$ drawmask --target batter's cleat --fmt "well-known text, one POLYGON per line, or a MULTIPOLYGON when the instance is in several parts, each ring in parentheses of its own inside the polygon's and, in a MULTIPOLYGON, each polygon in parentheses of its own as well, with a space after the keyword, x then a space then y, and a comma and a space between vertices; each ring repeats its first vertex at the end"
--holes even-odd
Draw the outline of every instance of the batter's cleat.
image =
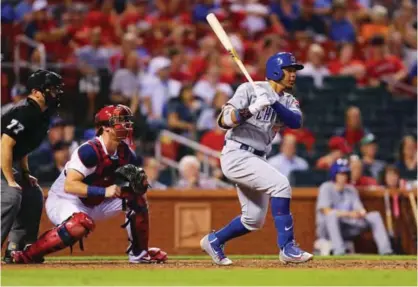
POLYGON ((218 239, 213 232, 212 232, 202 238, 200 242, 200 245, 203 251, 205 251, 212 259, 217 265, 227 266, 232 264, 233 263, 230 259, 225 256, 223 249, 223 245, 222 245, 218 243, 218 239))
POLYGON ((300 249, 294 240, 284 246, 284 248, 280 251, 279 258, 280 261, 285 264, 290 263, 303 263, 308 261, 312 259, 313 255, 300 249))

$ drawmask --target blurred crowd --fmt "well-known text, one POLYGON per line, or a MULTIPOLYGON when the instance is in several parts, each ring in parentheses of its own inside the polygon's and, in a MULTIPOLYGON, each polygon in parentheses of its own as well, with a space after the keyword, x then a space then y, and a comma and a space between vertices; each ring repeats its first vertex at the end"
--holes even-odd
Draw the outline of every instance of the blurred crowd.
MULTIPOLYGON (((416 0, 169 0, 81 0, 26 0, 21 1, 1 1, 2 39, 2 62, 11 62, 21 60, 28 61, 30 65, 21 65, 18 84, 13 69, 2 69, 2 113, 27 95, 24 85, 27 76, 42 65, 43 57, 42 50, 21 44, 16 52, 18 36, 23 35, 45 45, 48 67, 62 74, 66 85, 66 94, 63 100, 60 116, 52 122, 48 140, 30 157, 41 181, 48 182, 57 176, 75 147, 94 135, 93 115, 102 105, 122 103, 130 107, 135 115, 135 147, 144 157, 144 165, 154 187, 164 188, 168 186, 213 188, 217 182, 200 174, 201 166, 204 156, 174 142, 168 137, 161 138, 163 156, 179 161, 179 178, 173 182, 171 173, 152 157, 159 130, 165 129, 198 142, 216 151, 221 151, 225 132, 217 127, 216 118, 222 107, 233 94, 237 86, 245 80, 236 65, 222 47, 204 18, 211 12, 216 14, 254 80, 264 80, 264 66, 267 58, 278 51, 291 51, 306 67, 299 74, 312 77, 316 88, 322 88, 326 76, 352 76, 358 87, 373 87, 382 85, 395 96, 401 91, 416 98, 417 76, 417 25, 416 0)), ((315 134, 308 130, 295 131, 284 130, 269 156, 270 162, 288 177, 295 170, 319 169, 326 170, 338 157, 351 155, 352 181, 357 185, 400 185, 416 178, 416 138, 410 135, 398 139, 399 151, 393 162, 384 162, 376 157, 379 141, 362 123, 359 108, 351 107, 345 112, 346 126, 335 131, 328 144, 329 152, 309 161, 297 155, 298 144, 302 141, 308 150, 315 149, 315 134)), ((210 159, 211 176, 224 180, 217 159, 210 159)))

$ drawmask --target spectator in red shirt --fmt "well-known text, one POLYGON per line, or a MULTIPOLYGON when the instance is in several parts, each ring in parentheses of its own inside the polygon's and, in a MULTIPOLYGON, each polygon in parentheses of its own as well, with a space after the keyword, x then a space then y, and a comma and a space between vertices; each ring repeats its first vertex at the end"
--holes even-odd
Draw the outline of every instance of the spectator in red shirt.
POLYGON ((117 27, 121 29, 119 32, 121 36, 125 32, 127 32, 128 27, 131 25, 136 25, 141 21, 145 19, 147 10, 147 5, 148 1, 146 0, 130 0, 126 2, 126 7, 122 14, 120 16, 119 27, 117 27))
POLYGON ((337 129, 335 133, 336 137, 337 136, 343 137, 352 148, 364 137, 364 135, 369 134, 369 131, 363 127, 361 113, 359 108, 355 106, 351 106, 346 110, 345 123, 345 127, 337 129))
POLYGON ((369 43, 369 59, 366 61, 367 77, 369 80, 368 84, 374 86, 379 85, 382 81, 386 82, 390 85, 403 81, 407 75, 407 70, 400 58, 392 55, 387 54, 387 46, 383 37, 379 35, 372 38, 369 43))
POLYGON ((343 43, 339 48, 338 58, 334 60, 329 63, 328 68, 332 76, 333 75, 337 75, 352 76, 356 78, 358 84, 363 86, 366 82, 366 77, 365 79, 366 70, 364 62, 360 60, 353 58, 353 48, 354 50, 353 44, 349 43, 343 43))
MULTIPOLYGON (((224 144, 225 131, 223 130, 215 123, 215 129, 211 130, 204 133, 199 143, 215 151, 221 152, 223 148, 224 144)), ((220 161, 218 158, 210 157, 209 159, 209 163, 213 171, 213 175, 217 178, 221 179, 223 176, 222 172, 220 169, 220 161)), ((197 155, 201 162, 204 158, 203 154, 198 153, 197 155)), ((216 121, 216 118, 213 120, 216 121)))
POLYGON ((299 129, 294 129, 286 128, 283 132, 283 136, 290 134, 295 136, 298 144, 303 144, 305 147, 307 152, 309 152, 309 153, 313 151, 313 147, 315 143, 315 139, 314 135, 310 130, 305 127, 303 127, 299 129))
POLYGON ((318 169, 329 170, 332 165, 337 159, 342 158, 352 152, 352 148, 348 145, 346 141, 343 137, 334 136, 329 140, 328 144, 330 152, 327 154, 318 159, 316 163, 316 168, 318 169))
POLYGON ((102 29, 102 41, 106 44, 112 45, 119 42, 115 29, 117 20, 116 13, 113 8, 113 0, 98 0, 99 4, 101 3, 99 9, 92 10, 87 13, 85 21, 85 25, 90 28, 99 27, 102 29))
POLYGON ((368 188, 377 186, 377 181, 373 177, 365 176, 363 173, 363 164, 359 157, 357 156, 351 156, 350 159, 351 180, 352 184, 356 187, 364 187, 368 188))

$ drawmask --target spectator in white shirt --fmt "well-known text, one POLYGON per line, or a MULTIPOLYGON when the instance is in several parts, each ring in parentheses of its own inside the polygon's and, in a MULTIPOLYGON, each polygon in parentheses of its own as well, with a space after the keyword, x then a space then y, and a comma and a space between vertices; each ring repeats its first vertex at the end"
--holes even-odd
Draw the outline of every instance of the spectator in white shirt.
POLYGON ((217 186, 215 180, 202 177, 200 174, 200 170, 201 164, 197 157, 189 155, 187 155, 180 160, 179 165, 180 178, 175 187, 182 188, 191 189, 195 188, 206 189, 215 189, 217 186))
POLYGON ((320 89, 323 85, 323 80, 325 76, 329 76, 330 72, 324 63, 324 55, 325 57, 324 49, 318 44, 311 44, 309 48, 308 55, 308 62, 304 64, 304 69, 299 72, 300 75, 309 76, 313 77, 315 86, 320 89))
POLYGON ((164 109, 169 99, 174 98, 178 96, 182 85, 180 82, 169 78, 170 74, 171 61, 165 57, 155 57, 150 61, 148 74, 143 77, 141 81, 141 97, 144 103, 142 112, 147 116, 148 122, 152 128, 158 128, 165 127, 165 120, 163 116, 164 109))
POLYGON ((246 16, 242 22, 241 27, 247 31, 252 35, 257 33, 262 32, 267 28, 266 20, 269 14, 269 8, 258 0, 249 0, 245 1, 236 1, 232 4, 230 8, 232 13, 241 13, 246 16))
POLYGON ((79 91, 86 94, 88 101, 88 107, 87 114, 88 118, 94 114, 97 96, 100 91, 100 78, 98 73, 100 69, 107 69, 109 65, 109 61, 110 57, 113 52, 112 50, 101 46, 101 37, 102 35, 101 28, 97 27, 90 31, 90 44, 78 49, 75 53, 77 57, 77 63, 82 76, 81 77, 79 83, 79 91))
POLYGON ((123 104, 129 106, 134 115, 138 109, 139 105, 139 99, 138 90, 139 86, 138 79, 138 58, 136 52, 131 52, 128 56, 125 63, 126 68, 118 69, 114 75, 111 84, 111 102, 114 104, 123 104))
POLYGON ((207 105, 211 105, 212 102, 218 88, 221 86, 225 89, 232 89, 229 84, 223 83, 219 83, 219 77, 220 79, 219 71, 219 67, 211 66, 208 70, 196 83, 193 88, 193 93, 197 96, 204 100, 207 105))
POLYGON ((278 154, 270 158, 268 161, 270 164, 288 178, 292 171, 299 170, 308 170, 309 166, 306 160, 296 155, 296 143, 297 145, 296 137, 292 135, 284 135, 281 145, 281 152, 278 154))

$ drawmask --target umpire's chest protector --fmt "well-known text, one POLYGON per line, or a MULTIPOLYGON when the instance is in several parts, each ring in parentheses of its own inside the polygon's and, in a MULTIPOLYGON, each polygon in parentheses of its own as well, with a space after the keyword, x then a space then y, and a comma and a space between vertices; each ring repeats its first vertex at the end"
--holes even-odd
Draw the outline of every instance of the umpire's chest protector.
MULTIPOLYGON (((98 139, 95 139, 88 142, 88 144, 92 146, 95 151, 97 155, 98 161, 95 172, 84 179, 83 182, 88 185, 102 187, 107 187, 113 185, 115 182, 116 177, 115 173, 116 169, 127 164, 131 161, 132 154, 127 144, 122 141, 118 146, 116 154, 112 155, 106 154, 105 150, 104 150, 102 145, 98 139)), ((101 197, 91 197, 87 198, 80 198, 83 203, 88 206, 94 206, 99 204, 105 200, 101 197)))

